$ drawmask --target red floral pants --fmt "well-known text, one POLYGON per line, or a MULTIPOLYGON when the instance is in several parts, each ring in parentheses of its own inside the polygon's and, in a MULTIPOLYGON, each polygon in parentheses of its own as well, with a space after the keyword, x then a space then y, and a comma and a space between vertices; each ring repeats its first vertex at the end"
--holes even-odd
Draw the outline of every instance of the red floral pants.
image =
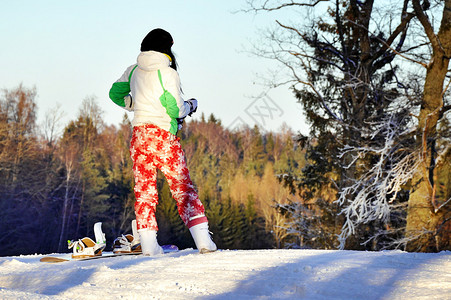
POLYGON ((173 197, 176 201, 179 214, 186 226, 191 227, 200 223, 207 222, 204 212, 204 207, 201 202, 190 178, 183 151, 180 144, 179 138, 177 138, 169 132, 151 124, 147 124, 134 127, 130 148, 130 152, 133 163, 133 169, 135 181, 134 191, 136 200, 135 209, 138 230, 147 228, 151 230, 158 230, 155 213, 158 202, 157 179, 157 168, 161 170, 165 176, 169 185, 173 197))

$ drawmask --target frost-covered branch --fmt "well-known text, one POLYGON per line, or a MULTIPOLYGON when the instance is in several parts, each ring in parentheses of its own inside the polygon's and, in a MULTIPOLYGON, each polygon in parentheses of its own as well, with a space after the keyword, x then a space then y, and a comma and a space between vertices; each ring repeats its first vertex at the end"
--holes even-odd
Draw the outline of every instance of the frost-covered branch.
POLYGON ((448 199, 448 200, 443 203, 438 207, 435 208, 434 211, 436 213, 441 209, 447 205, 447 204, 451 202, 451 198, 448 199))
MULTIPOLYGON (((353 153, 354 157, 353 164, 371 154, 375 160, 371 167, 368 171, 364 172, 362 176, 340 191, 339 198, 336 202, 342 207, 340 214, 345 215, 345 222, 339 235, 340 249, 344 249, 346 239, 355 233, 358 226, 376 220, 380 220, 388 223, 391 210, 391 206, 404 185, 410 180, 421 161, 419 151, 406 151, 399 145, 398 140, 400 135, 398 123, 394 117, 392 116, 380 124, 380 128, 376 132, 381 133, 385 136, 385 140, 382 146, 376 147, 367 146, 363 147, 355 147, 347 146, 343 148, 342 155, 353 153)), ((371 137, 375 138, 375 134, 371 137)))

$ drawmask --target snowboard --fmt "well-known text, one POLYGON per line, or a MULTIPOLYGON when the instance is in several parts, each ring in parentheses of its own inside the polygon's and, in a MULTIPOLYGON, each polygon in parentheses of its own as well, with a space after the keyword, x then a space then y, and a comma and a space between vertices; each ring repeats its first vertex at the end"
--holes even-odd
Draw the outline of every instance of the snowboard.
MULTIPOLYGON (((46 256, 41 258, 39 262, 53 263, 57 263, 71 261, 83 261, 97 259, 102 259, 122 256, 133 255, 142 255, 142 253, 140 252, 132 252, 130 253, 121 253, 113 254, 115 253, 108 254, 104 254, 100 256, 96 256, 76 259, 69 257, 70 258, 65 258, 53 256, 46 256)), ((163 245, 161 246, 163 249, 164 253, 169 253, 178 251, 180 249, 175 245, 163 245)))

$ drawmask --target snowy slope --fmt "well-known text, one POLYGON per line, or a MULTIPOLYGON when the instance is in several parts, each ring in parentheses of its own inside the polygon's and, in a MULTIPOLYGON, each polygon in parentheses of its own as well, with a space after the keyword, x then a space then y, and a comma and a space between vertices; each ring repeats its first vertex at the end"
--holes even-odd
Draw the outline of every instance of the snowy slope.
POLYGON ((444 252, 435 254, 409 253, 398 251, 372 252, 312 250, 273 250, 223 251, 202 255, 191 249, 154 257, 126 256, 86 261, 51 264, 38 262, 42 255, 38 255, 0 258, 0 299, 212 299, 417 299, 451 299, 451 252, 444 252))

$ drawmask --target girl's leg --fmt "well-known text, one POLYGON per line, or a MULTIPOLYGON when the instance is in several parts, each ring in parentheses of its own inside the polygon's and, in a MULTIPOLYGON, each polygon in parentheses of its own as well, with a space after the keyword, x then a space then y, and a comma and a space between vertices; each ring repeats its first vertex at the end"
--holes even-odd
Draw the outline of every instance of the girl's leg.
POLYGON ((153 138, 151 132, 147 131, 145 126, 135 126, 133 130, 133 134, 130 148, 130 152, 133 163, 133 169, 135 181, 135 185, 134 189, 136 201, 135 204, 135 211, 138 230, 146 229, 158 231, 157 222, 155 216, 156 206, 158 203, 158 194, 156 185, 157 175, 156 168, 153 162, 153 155, 148 150, 153 138))
POLYGON ((178 140, 170 141, 171 147, 162 147, 167 150, 162 152, 159 157, 157 166, 164 174, 167 180, 173 197, 176 201, 179 214, 184 222, 189 228, 200 223, 206 223, 207 219, 204 214, 205 210, 203 205, 199 198, 197 191, 195 189, 190 177, 189 171, 186 164, 184 153, 178 140))
POLYGON ((154 161, 158 161, 157 165, 165 175, 172 193, 173 198, 177 201, 178 211, 182 219, 189 229, 198 250, 202 253, 216 251, 217 247, 211 238, 208 226, 208 221, 204 214, 204 207, 201 202, 190 178, 189 172, 186 163, 184 153, 178 140, 175 140, 170 143, 172 145, 161 148, 166 150, 159 154, 159 158, 154 161))

